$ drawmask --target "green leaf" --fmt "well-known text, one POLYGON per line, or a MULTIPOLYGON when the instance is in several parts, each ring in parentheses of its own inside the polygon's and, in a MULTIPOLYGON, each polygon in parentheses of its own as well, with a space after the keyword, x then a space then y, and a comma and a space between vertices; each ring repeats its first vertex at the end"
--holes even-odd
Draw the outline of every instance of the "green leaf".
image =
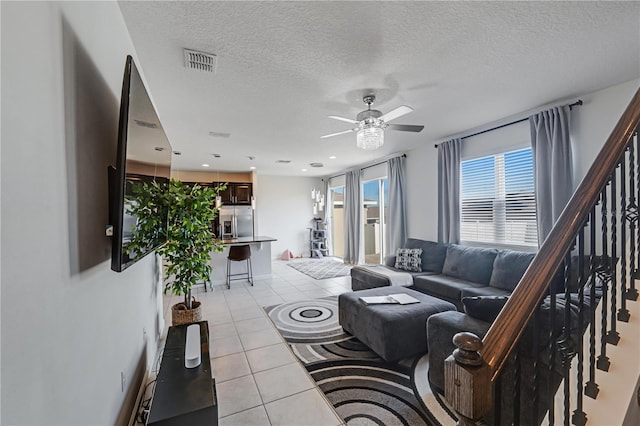
POLYGON ((217 209, 214 201, 217 194, 226 188, 226 184, 213 188, 196 185, 191 186, 173 179, 168 184, 159 182, 133 182, 133 196, 129 197, 127 213, 136 217, 137 221, 131 240, 126 249, 130 253, 144 250, 166 239, 166 243, 155 250, 163 256, 166 283, 164 289, 165 294, 169 291, 175 295, 188 296, 192 287, 200 280, 209 281, 212 271, 210 260, 210 252, 221 252, 225 246, 213 241, 213 235, 210 229, 211 223, 217 215, 217 209), (169 219, 168 223, 160 223, 158 215, 153 212, 167 211, 169 219))

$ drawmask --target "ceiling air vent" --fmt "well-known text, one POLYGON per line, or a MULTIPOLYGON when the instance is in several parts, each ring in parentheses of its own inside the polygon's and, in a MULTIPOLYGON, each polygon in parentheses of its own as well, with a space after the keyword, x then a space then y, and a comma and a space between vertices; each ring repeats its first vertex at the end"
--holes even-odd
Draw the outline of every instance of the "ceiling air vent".
POLYGON ((277 160, 276 163, 287 164, 291 163, 291 160, 277 160))
POLYGON ((186 68, 196 70, 208 72, 215 74, 216 72, 217 60, 217 56, 213 54, 186 49, 184 49, 185 65, 186 68))
POLYGON ((323 167, 323 163, 315 162, 309 164, 311 168, 312 167, 315 168, 319 168, 323 167))
POLYGON ((230 133, 218 132, 210 131, 209 134, 210 136, 220 138, 228 138, 231 136, 230 133))

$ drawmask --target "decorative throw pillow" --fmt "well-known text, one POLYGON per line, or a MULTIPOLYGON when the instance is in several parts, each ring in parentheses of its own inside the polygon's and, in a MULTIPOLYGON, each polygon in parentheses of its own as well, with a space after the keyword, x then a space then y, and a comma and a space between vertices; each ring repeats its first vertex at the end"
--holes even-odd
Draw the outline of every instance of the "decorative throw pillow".
POLYGON ((462 301, 465 313, 472 317, 486 322, 493 323, 493 322, 508 300, 508 296, 477 296, 473 297, 463 297, 462 301))
POLYGON ((414 249, 403 248, 399 248, 396 253, 396 257, 395 268, 412 272, 421 272, 421 267, 422 263, 421 259, 422 251, 424 251, 420 248, 414 249))

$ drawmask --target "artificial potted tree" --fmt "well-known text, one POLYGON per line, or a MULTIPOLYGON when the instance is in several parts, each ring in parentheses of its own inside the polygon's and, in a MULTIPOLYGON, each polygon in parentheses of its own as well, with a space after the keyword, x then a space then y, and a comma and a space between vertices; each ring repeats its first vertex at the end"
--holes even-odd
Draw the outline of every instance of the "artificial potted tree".
POLYGON ((211 251, 218 252, 224 250, 224 245, 216 241, 212 228, 218 209, 215 205, 215 198, 218 192, 224 189, 224 185, 213 188, 196 184, 190 185, 174 179, 167 184, 138 182, 133 185, 133 202, 129 203, 128 214, 136 217, 136 224, 127 251, 143 250, 162 238, 166 231, 166 243, 156 248, 156 252, 164 258, 165 285, 164 290, 165 294, 169 291, 175 295, 182 295, 184 300, 172 306, 172 324, 176 325, 196 322, 202 319, 200 303, 192 295, 192 287, 198 282, 208 283, 212 272, 211 259, 211 251), (162 209, 168 212, 168 222, 166 226, 158 221, 159 215, 147 212, 162 209))

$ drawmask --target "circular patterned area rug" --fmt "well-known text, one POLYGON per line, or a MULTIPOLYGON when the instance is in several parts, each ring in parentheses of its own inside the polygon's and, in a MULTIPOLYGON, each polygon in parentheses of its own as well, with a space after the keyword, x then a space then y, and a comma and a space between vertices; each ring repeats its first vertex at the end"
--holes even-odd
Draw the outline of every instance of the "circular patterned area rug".
POLYGON ((265 308, 269 316, 301 362, 306 368, 342 418, 349 426, 376 425, 450 425, 456 424, 449 413, 432 392, 427 381, 428 356, 407 359, 397 363, 387 363, 354 337, 345 332, 339 325, 337 296, 327 298, 299 301, 265 308))

